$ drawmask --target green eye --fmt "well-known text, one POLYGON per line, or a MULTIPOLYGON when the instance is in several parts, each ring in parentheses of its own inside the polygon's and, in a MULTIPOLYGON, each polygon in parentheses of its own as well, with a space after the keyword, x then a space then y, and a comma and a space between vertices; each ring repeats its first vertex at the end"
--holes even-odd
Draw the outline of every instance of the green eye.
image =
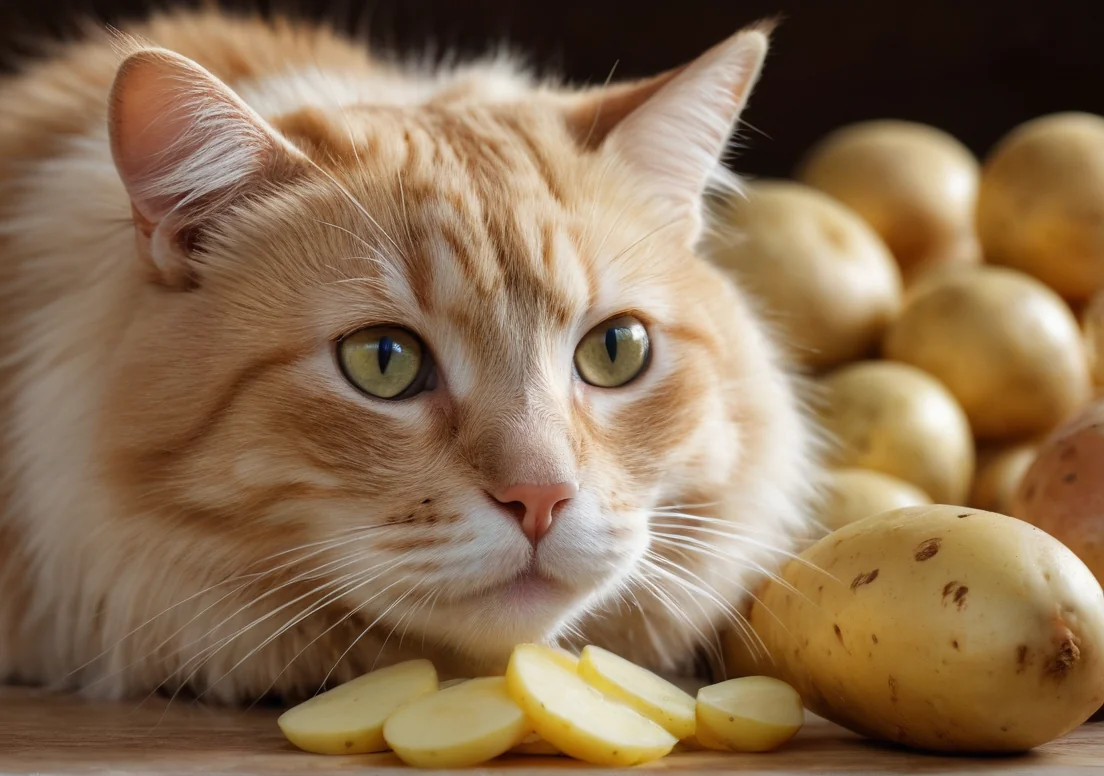
POLYGON ((630 316, 622 316, 602 323, 587 333, 577 347, 575 355, 575 364, 580 377, 586 382, 597 387, 612 388, 624 385, 639 375, 647 365, 649 353, 649 339, 643 324, 637 319, 630 316))
POLYGON ((360 330, 342 339, 338 344, 338 356, 341 368, 347 379, 358 389, 372 396, 384 399, 404 398, 420 391, 424 386, 427 361, 422 344, 413 334, 401 328, 382 326, 360 330))

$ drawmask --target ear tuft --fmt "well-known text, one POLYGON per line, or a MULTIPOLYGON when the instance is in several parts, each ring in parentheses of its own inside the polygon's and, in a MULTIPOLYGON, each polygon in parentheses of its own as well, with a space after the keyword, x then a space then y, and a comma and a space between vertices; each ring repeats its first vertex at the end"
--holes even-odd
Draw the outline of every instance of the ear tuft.
POLYGON ((164 49, 142 49, 126 57, 119 69, 110 95, 109 118, 111 149, 118 172, 131 199, 141 250, 149 257, 162 280, 171 285, 185 284, 192 274, 186 266, 189 241, 205 218, 266 178, 284 160, 298 153, 224 84, 193 61, 164 49))
POLYGON ((707 183, 714 175, 736 123, 757 80, 769 46, 769 37, 777 22, 771 18, 744 29, 706 52, 693 62, 650 79, 587 92, 568 114, 568 124, 582 138, 591 138, 589 145, 602 147, 636 170, 650 193, 676 209, 697 212, 707 183), (591 132, 582 129, 589 118, 591 132))

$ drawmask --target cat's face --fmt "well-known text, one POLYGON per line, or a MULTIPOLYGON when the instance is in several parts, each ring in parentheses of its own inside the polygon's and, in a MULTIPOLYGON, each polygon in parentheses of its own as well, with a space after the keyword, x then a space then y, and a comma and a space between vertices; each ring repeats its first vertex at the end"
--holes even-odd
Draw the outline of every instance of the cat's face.
POLYGON ((744 387, 773 369, 741 300, 721 277, 694 254, 700 186, 686 198, 662 195, 629 152, 597 144, 578 127, 587 113, 549 98, 524 105, 446 104, 411 110, 361 108, 270 117, 271 129, 296 148, 266 182, 205 217, 200 231, 179 228, 159 246, 156 208, 134 207, 152 228, 139 238, 155 269, 173 280, 151 285, 119 354, 104 424, 112 477, 142 511, 183 537, 217 537, 240 547, 241 572, 267 573, 303 597, 282 617, 337 603, 370 629, 456 648, 482 665, 500 662, 514 643, 557 637, 592 609, 665 583, 663 532, 653 526, 670 506, 724 502, 761 431, 744 387))

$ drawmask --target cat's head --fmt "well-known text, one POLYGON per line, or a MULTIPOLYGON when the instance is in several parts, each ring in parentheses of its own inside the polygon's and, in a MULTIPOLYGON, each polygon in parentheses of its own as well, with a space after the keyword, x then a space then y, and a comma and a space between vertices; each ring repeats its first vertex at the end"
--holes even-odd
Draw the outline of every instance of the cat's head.
POLYGON ((145 284, 114 363, 103 433, 111 477, 134 508, 178 542, 195 541, 197 567, 218 556, 221 571, 259 574, 251 596, 286 583, 301 599, 280 622, 316 603, 350 611, 382 636, 398 628, 412 641, 449 646, 485 665, 500 661, 514 643, 559 636, 589 613, 618 600, 678 604, 697 597, 699 609, 663 624, 685 644, 697 639, 751 572, 795 525, 807 450, 799 411, 767 338, 738 291, 696 255, 704 194, 768 48, 765 30, 749 28, 684 67, 649 80, 581 92, 536 89, 487 97, 475 87, 449 90, 414 106, 346 105, 261 117, 219 80, 189 61, 163 50, 140 50, 124 61, 111 96, 111 139, 116 165, 131 199, 145 284), (688 504, 707 520, 681 530, 688 504))

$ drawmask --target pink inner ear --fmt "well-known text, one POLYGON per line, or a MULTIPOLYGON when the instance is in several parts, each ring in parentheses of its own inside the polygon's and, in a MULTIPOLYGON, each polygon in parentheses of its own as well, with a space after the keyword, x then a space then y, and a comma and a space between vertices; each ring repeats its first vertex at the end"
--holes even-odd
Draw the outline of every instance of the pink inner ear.
POLYGON ((228 87, 191 61, 167 51, 149 50, 134 54, 122 64, 112 92, 109 123, 115 164, 137 212, 154 225, 162 221, 175 207, 234 190, 259 171, 270 149, 279 143, 273 131, 238 99, 228 87))

